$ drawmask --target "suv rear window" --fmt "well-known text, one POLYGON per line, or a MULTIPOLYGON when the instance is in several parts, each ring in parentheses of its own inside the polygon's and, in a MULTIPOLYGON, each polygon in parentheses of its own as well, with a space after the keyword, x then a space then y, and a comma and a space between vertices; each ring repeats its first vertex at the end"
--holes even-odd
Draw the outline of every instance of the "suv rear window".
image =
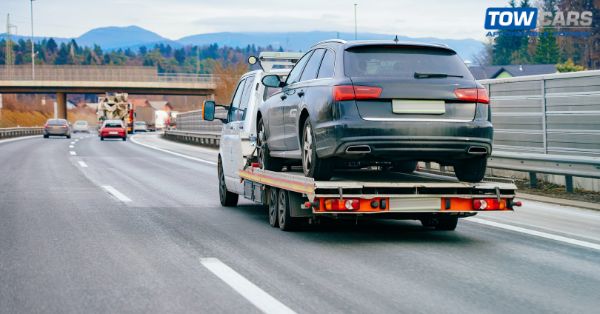
POLYGON ((347 76, 354 77, 363 77, 378 76, 408 78, 414 78, 415 72, 422 73, 430 73, 454 75, 460 75, 467 79, 474 79, 466 66, 456 53, 448 50, 424 47, 390 46, 362 46, 351 48, 345 51, 344 62, 345 72, 347 76))

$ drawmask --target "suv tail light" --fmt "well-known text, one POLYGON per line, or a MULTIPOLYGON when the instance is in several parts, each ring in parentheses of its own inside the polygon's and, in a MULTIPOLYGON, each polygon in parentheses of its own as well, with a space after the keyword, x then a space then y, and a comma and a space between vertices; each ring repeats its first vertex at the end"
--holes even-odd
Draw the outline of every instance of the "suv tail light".
POLYGON ((489 104, 489 97, 486 88, 461 88, 455 90, 455 94, 458 99, 463 101, 474 102, 480 103, 489 104))
POLYGON ((383 89, 379 87, 365 86, 339 85, 341 86, 334 86, 333 93, 335 101, 354 100, 374 99, 379 98, 383 89))

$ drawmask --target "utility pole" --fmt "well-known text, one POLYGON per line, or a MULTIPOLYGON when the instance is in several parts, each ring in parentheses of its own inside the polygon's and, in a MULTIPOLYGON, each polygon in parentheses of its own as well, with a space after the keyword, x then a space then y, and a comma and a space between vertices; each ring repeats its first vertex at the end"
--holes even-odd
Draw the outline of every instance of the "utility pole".
POLYGON ((357 3, 354 3, 354 16, 355 32, 355 40, 357 40, 357 3))
POLYGON ((30 0, 31 18, 31 49, 32 69, 32 80, 35 80, 35 61, 34 42, 34 30, 33 11, 33 1, 35 0, 30 0))
POLYGON ((14 64, 13 49, 13 44, 11 36, 12 35, 11 30, 12 28, 17 29, 16 25, 10 23, 10 14, 7 14, 6 35, 6 43, 5 64, 8 68, 9 67, 14 64))

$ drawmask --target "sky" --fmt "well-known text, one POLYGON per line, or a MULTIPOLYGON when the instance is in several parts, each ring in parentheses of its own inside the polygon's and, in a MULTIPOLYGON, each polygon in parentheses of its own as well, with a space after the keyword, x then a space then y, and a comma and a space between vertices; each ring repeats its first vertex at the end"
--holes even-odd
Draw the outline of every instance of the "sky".
MULTIPOLYGON (((506 7, 507 0, 451 0, 442 1, 422 0, 416 1, 394 0, 303 0, 299 1, 241 0, 162 0, 35 0, 33 4, 35 36, 77 37, 91 29, 99 27, 136 25, 173 40, 190 35, 219 32, 254 32, 327 31, 354 32, 354 3, 357 3, 357 23, 359 32, 394 34, 413 37, 431 37, 455 39, 471 38, 481 40, 485 39, 484 18, 486 7, 506 7)), ((11 24, 15 24, 19 35, 31 34, 30 0, 0 0, 0 33, 6 32, 6 14, 11 13, 11 24)))

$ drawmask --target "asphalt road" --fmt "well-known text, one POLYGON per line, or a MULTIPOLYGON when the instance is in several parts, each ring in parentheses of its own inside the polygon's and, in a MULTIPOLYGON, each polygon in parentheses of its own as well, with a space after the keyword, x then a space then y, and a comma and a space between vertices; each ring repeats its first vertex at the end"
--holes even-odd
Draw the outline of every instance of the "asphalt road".
POLYGON ((164 142, 152 135, 137 137, 137 142, 181 154, 176 155, 127 141, 99 141, 98 137, 77 135, 72 140, 35 138, 0 143, 0 313, 186 312, 239 313, 294 311, 300 313, 596 313, 600 302, 600 213, 533 202, 528 203, 516 213, 477 216, 478 221, 461 221, 455 232, 439 232, 423 229, 418 223, 410 221, 378 221, 320 226, 293 233, 282 232, 268 226, 266 210, 243 200, 238 208, 221 208, 218 200, 214 150, 164 142))

